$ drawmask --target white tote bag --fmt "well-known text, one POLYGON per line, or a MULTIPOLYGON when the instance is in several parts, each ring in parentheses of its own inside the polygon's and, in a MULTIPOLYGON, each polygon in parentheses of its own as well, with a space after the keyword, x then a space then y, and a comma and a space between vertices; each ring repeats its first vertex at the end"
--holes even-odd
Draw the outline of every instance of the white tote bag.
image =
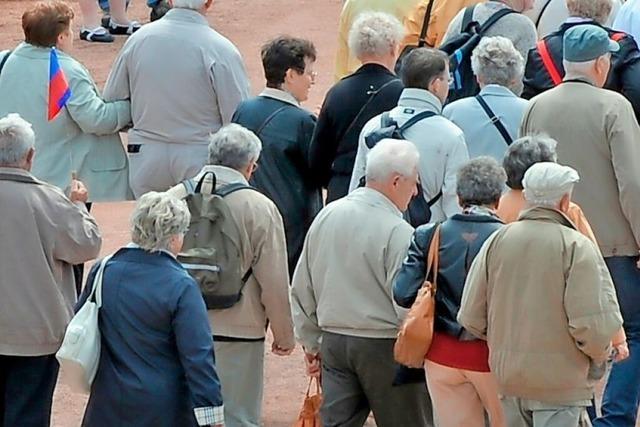
POLYGON ((102 260, 94 278, 92 290, 84 304, 71 320, 66 330, 61 347, 55 355, 60 365, 60 377, 62 381, 70 386, 74 391, 88 393, 96 374, 100 357, 101 343, 101 337, 98 325, 98 313, 102 303, 102 285, 103 271, 107 262, 112 257, 108 256, 102 260))

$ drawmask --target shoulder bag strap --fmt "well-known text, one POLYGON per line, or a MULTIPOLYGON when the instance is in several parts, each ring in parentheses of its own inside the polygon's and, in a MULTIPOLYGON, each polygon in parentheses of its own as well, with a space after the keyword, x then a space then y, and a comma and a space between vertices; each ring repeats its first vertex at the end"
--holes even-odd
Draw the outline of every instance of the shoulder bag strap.
POLYGON ((248 185, 241 182, 235 182, 223 186, 217 190, 216 189, 216 194, 223 198, 237 191, 244 189, 248 189, 252 190, 257 191, 253 186, 248 185))
POLYGON ((427 205, 431 208, 443 195, 442 189, 440 189, 440 191, 431 199, 427 202, 427 205))
POLYGON ((473 21, 473 16, 475 8, 475 5, 473 5, 465 8, 465 9, 462 22, 461 32, 463 32, 467 31, 469 26, 473 21))
POLYGON ((430 22, 430 18, 432 13, 432 10, 435 0, 429 0, 425 13, 423 23, 419 37, 418 42, 418 47, 424 47, 427 43, 426 38, 430 22))
POLYGON ((92 285, 92 289, 86 301, 90 301, 95 293, 95 301, 98 308, 102 307, 102 291, 103 273, 107 262, 111 259, 112 255, 107 255, 109 256, 104 257, 100 263, 99 267, 94 278, 92 285))
POLYGON ((12 54, 14 50, 10 50, 4 57, 0 62, 0 75, 7 61, 12 54))
POLYGON ((535 26, 537 30, 542 18, 543 15, 550 4, 552 0, 547 0, 545 4, 543 6, 535 22, 535 26))
POLYGON ((437 277, 439 269, 439 258, 440 236, 440 224, 436 224, 433 236, 430 243, 427 255, 426 272, 425 276, 425 280, 423 286, 427 284, 429 276, 431 275, 432 279, 431 283, 433 287, 435 295, 437 288, 437 277))
POLYGON ((361 108, 356 115, 349 125, 346 130, 343 134, 340 139, 341 140, 347 135, 349 134, 355 125, 359 120, 362 114, 370 104, 377 96, 379 94, 387 87, 398 80, 397 78, 394 78, 389 81, 380 87, 376 90, 372 92, 369 98, 361 108))
POLYGON ((538 40, 537 45, 538 51, 543 62, 545 68, 551 78, 554 85, 555 86, 559 85, 562 81, 562 77, 554 61, 549 52, 546 41, 543 39, 539 41, 538 40))
POLYGON ((255 133, 259 138, 261 136, 260 135, 263 130, 270 121, 274 118, 281 112, 290 106, 286 105, 279 108, 270 114, 262 123, 257 129, 255 133))
POLYGON ((489 19, 482 24, 478 32, 482 36, 487 31, 497 22, 503 17, 509 14, 514 13, 518 13, 513 10, 509 8, 505 8, 500 10, 499 10, 489 17, 489 19))
POLYGON ((476 95, 476 99, 483 109, 489 118, 491 122, 497 129, 508 146, 510 146, 513 140, 501 121, 495 114, 492 110, 488 104, 481 95, 476 95))

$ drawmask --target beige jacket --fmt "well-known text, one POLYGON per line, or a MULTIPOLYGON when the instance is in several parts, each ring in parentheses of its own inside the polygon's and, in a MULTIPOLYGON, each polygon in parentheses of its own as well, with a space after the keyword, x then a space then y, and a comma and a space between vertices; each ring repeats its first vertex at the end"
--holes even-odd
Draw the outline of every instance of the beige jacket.
MULTIPOLYGON (((57 351, 62 341, 66 327, 72 317, 76 294, 72 265, 86 262, 97 257, 101 246, 101 239, 96 222, 87 212, 83 205, 72 203, 58 188, 40 181, 32 183, 18 182, 2 178, 0 182, 0 293, 0 355, 27 356, 49 355, 57 351)), ((35 179, 29 172, 15 168, 0 168, 0 174, 7 174, 18 178, 35 179)))
POLYGON ((392 299, 392 286, 394 277, 405 256, 411 240, 413 229, 402 217, 401 213, 389 199, 377 191, 365 187, 354 191, 344 198, 329 204, 318 214, 307 235, 299 262, 295 271, 291 291, 292 307, 296 336, 308 352, 315 353, 319 351, 322 331, 351 336, 371 338, 395 338, 400 320, 392 299))
MULTIPOLYGON (((257 191, 249 190, 240 190, 225 197, 237 223, 242 237, 242 261, 245 272, 252 268, 253 272, 244 287, 240 301, 230 308, 222 310, 208 310, 210 325, 214 335, 227 337, 256 339, 264 338, 267 326, 272 330, 275 344, 283 348, 293 348, 294 342, 293 331, 288 292, 289 284, 286 244, 282 218, 273 202, 257 191)), ((205 172, 213 171, 217 178, 217 188, 226 184, 238 182, 248 184, 244 176, 237 171, 223 166, 207 166, 193 179, 198 181, 205 172)), ((179 184, 167 192, 177 197, 185 198, 187 193, 183 185, 179 184)), ((208 177, 203 186, 202 192, 211 191, 211 178, 208 177)))
POLYGON ((588 400, 593 397, 595 380, 587 377, 591 363, 601 363, 607 358, 611 339, 623 324, 613 284, 604 261, 597 248, 589 239, 577 231, 571 221, 559 211, 543 208, 535 208, 523 212, 517 222, 505 226, 488 239, 474 261, 466 281, 458 318, 459 323, 472 333, 487 340, 490 350, 490 365, 502 394, 551 403, 567 403, 588 400))
POLYGON ((532 99, 525 113, 520 131, 521 135, 545 133, 558 141, 558 162, 574 167, 580 174, 580 182, 576 184, 573 196, 574 201, 581 206, 592 227, 604 257, 619 256, 637 256, 640 248, 640 169, 637 164, 640 159, 640 127, 637 122, 631 104, 621 95, 615 92, 595 87, 587 83, 573 81, 564 83, 532 99))

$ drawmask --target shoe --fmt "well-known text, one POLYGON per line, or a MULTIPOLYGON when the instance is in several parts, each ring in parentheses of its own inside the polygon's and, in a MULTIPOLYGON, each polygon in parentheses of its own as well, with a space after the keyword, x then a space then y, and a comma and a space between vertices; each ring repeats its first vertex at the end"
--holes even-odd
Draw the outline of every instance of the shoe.
POLYGON ((95 42, 110 43, 114 41, 114 37, 106 31, 108 30, 101 27, 99 27, 92 30, 85 29, 81 29, 80 34, 80 39, 91 42, 95 42))
POLYGON ((109 26, 108 30, 110 34, 115 35, 131 35, 142 27, 137 21, 132 21, 127 25, 121 25, 114 22, 113 19, 110 19, 109 26))
POLYGON ((150 14, 150 21, 152 22, 157 20, 163 17, 171 8, 167 0, 159 0, 152 8, 150 14))

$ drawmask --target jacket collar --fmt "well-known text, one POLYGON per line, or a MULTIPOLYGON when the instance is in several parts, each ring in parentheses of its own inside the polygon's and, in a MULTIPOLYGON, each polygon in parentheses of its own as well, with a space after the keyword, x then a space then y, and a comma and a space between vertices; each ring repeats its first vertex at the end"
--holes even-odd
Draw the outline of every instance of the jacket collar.
POLYGON ((480 95, 485 96, 491 96, 508 97, 515 98, 517 97, 511 90, 506 87, 494 84, 491 84, 486 86, 480 91, 480 95))
POLYGON ((540 207, 533 207, 522 212, 517 221, 528 220, 547 222, 555 223, 566 226, 572 229, 576 230, 576 226, 572 222, 563 212, 552 208, 540 207))
POLYGON ((349 76, 353 76, 363 74, 374 74, 378 73, 387 74, 396 77, 394 73, 384 66, 380 64, 372 63, 364 64, 359 68, 352 74, 349 76))
POLYGON ((36 179, 30 172, 20 168, 8 167, 0 167, 0 173, 2 174, 6 174, 22 176, 29 177, 36 179))
POLYGON ((286 103, 299 107, 301 105, 296 98, 288 92, 280 89, 274 88, 270 88, 266 87, 258 96, 271 98, 286 103))
POLYGON ((497 216, 484 214, 472 213, 457 213, 452 216, 451 219, 454 220, 466 222, 487 223, 494 223, 503 224, 504 222, 499 218, 497 216))
POLYGON ((364 202, 374 207, 379 207, 401 218, 402 217, 402 213, 392 201, 380 192, 368 187, 362 187, 356 189, 347 196, 348 199, 356 200, 364 202))
POLYGON ((442 110, 442 104, 438 98, 427 90, 414 88, 405 88, 402 92, 397 106, 406 107, 410 107, 434 112, 440 114, 442 110))
POLYGON ((188 22, 203 25, 209 26, 207 19, 199 12, 191 9, 183 8, 173 8, 168 11, 164 17, 169 20, 174 21, 188 22))
POLYGON ((607 29, 592 19, 576 17, 569 17, 566 21, 562 23, 558 31, 562 34, 572 27, 579 25, 588 24, 595 25, 602 28, 607 29))
POLYGON ((216 176, 217 181, 216 185, 224 184, 241 183, 248 186, 248 182, 244 176, 239 172, 231 168, 223 166, 217 165, 206 165, 197 176, 201 177, 205 172, 213 172, 216 176))
MULTIPOLYGON (((14 52, 31 59, 49 59, 51 50, 53 48, 47 47, 43 47, 35 46, 26 42, 22 42, 15 48, 14 52)), ((64 52, 58 49, 56 49, 57 54, 59 58, 64 58, 71 57, 64 52)))

